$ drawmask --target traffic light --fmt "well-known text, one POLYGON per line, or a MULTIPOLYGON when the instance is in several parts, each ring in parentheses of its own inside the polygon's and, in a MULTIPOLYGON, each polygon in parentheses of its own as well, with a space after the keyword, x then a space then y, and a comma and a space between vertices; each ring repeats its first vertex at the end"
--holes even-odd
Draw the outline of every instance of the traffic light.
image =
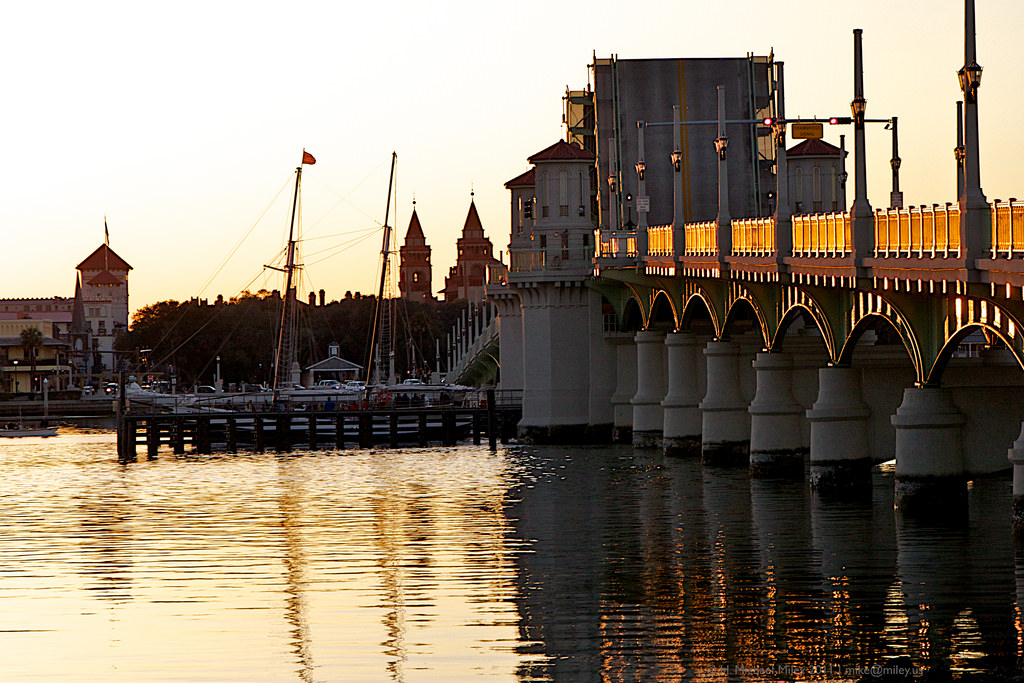
POLYGON ((846 124, 850 124, 852 121, 852 117, 832 117, 828 120, 830 125, 846 124))
POLYGON ((524 213, 524 218, 532 220, 533 216, 533 199, 529 197, 524 203, 523 209, 524 213))
POLYGON ((771 127, 775 121, 774 119, 770 117, 765 117, 762 122, 764 126, 771 127))

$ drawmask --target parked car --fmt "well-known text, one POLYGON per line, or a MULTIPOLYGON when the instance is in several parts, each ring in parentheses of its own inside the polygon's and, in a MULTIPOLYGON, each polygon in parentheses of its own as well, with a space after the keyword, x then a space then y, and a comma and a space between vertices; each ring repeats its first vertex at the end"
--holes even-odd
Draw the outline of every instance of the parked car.
POLYGON ((318 389, 330 389, 332 390, 339 389, 343 386, 341 384, 338 380, 330 379, 325 379, 318 381, 317 385, 316 385, 318 389))
POLYGON ((201 394, 205 394, 216 393, 216 389, 212 386, 206 385, 201 385, 196 387, 194 393, 201 394))

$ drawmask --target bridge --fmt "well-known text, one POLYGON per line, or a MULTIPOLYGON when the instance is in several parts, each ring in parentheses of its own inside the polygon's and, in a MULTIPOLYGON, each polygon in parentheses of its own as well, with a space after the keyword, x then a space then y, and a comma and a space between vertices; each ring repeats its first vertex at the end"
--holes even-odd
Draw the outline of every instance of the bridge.
MULTIPOLYGON (((959 74, 965 100, 957 105, 963 121, 954 159, 959 180, 958 201, 904 208, 898 206, 898 155, 893 154, 893 206, 874 209, 867 200, 864 128, 866 120, 859 30, 854 30, 854 199, 848 210, 808 214, 793 199, 787 152, 781 63, 771 64, 770 118, 727 117, 727 88, 704 83, 717 97, 716 145, 689 146, 681 111, 697 106, 673 107, 671 170, 671 221, 647 225, 648 207, 657 201, 647 187, 657 173, 645 135, 654 125, 637 119, 635 131, 613 130, 604 146, 600 124, 582 146, 561 141, 529 157, 532 169, 507 183, 513 206, 509 274, 489 284, 488 297, 498 310, 500 387, 524 392, 520 437, 540 442, 621 441, 700 459, 709 466, 746 466, 754 476, 802 476, 809 460, 810 484, 825 493, 868 493, 872 466, 894 460, 897 508, 908 513, 964 512, 969 479, 1014 468, 1014 529, 1024 529, 1024 201, 985 198, 980 185, 977 111, 981 69, 974 58, 974 0, 965 1, 965 63, 959 74), (766 139, 771 145, 774 186, 740 196, 729 188, 731 173, 764 162, 749 152, 766 139), (717 194, 717 214, 702 221, 685 220, 686 193, 692 186, 717 194), (752 217, 731 218, 731 212, 756 207, 766 195, 774 204, 752 217), (712 163, 718 168, 716 181, 702 184, 712 163), (740 145, 731 145, 727 132, 740 129, 740 145), (625 149, 635 165, 623 172, 625 149)), ((602 75, 595 66, 596 93, 584 93, 600 120, 602 75)), ((846 188, 845 153, 831 175, 846 188)))

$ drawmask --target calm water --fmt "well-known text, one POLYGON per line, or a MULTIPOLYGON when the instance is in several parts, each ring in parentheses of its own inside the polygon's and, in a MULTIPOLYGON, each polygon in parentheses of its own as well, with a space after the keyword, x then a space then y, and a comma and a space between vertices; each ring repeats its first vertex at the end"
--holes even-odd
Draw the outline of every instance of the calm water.
POLYGON ((969 523, 928 527, 901 521, 892 514, 891 474, 877 473, 872 502, 821 502, 804 484, 749 480, 745 471, 715 470, 626 448, 460 448, 175 457, 118 466, 111 435, 62 435, 57 438, 0 442, 3 467, 0 513, 0 681, 621 681, 850 679, 894 656, 910 656, 916 665, 944 664, 958 671, 1016 667, 1023 651, 1017 593, 1024 590, 1024 560, 1016 556, 1009 532, 1010 477, 974 482, 969 523))

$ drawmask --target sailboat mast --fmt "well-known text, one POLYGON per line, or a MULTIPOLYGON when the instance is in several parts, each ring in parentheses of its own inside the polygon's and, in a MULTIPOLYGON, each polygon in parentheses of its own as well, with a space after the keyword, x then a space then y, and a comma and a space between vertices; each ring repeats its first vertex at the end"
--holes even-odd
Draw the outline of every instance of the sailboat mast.
POLYGON ((291 367, 295 359, 295 311, 294 280, 296 240, 294 234, 301 181, 302 165, 296 167, 296 179, 286 255, 285 273, 286 277, 281 320, 275 359, 273 389, 276 397, 278 391, 288 384, 287 379, 291 372, 291 367))
POLYGON ((392 157, 384 225, 384 233, 381 253, 382 257, 381 275, 380 279, 370 346, 370 359, 367 365, 366 385, 368 389, 371 384, 373 368, 376 363, 375 357, 379 358, 378 342, 380 331, 383 302, 388 271, 390 251, 391 231, 389 224, 389 219, 392 191, 397 157, 397 153, 393 152, 392 157))

